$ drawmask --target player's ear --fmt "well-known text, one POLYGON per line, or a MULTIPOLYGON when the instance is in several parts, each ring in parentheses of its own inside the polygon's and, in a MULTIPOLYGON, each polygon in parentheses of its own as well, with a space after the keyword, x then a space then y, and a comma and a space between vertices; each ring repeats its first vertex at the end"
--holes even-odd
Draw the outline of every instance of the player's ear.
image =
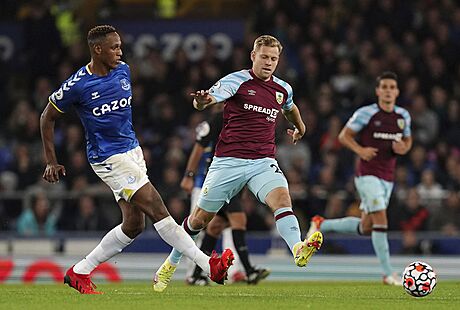
POLYGON ((93 48, 95 54, 100 55, 102 52, 102 48, 100 44, 95 44, 93 48))
POLYGON ((250 57, 253 62, 255 61, 255 51, 253 50, 252 52, 251 50, 250 57))

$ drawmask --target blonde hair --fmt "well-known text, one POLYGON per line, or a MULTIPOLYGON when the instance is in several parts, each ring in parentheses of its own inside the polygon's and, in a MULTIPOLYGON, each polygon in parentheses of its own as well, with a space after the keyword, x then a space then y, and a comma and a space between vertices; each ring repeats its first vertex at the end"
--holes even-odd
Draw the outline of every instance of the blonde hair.
POLYGON ((283 48, 279 40, 274 37, 270 35, 261 35, 263 36, 259 36, 254 42, 253 49, 253 51, 257 51, 261 46, 276 47, 279 49, 279 53, 281 54, 283 48))

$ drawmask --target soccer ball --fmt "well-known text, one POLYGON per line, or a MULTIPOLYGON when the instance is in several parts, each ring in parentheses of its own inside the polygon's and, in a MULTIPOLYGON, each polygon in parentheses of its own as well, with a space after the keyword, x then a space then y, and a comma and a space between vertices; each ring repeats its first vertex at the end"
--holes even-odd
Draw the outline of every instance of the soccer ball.
POLYGON ((417 261, 408 265, 405 269, 403 275, 403 286, 406 292, 412 296, 417 297, 424 297, 430 294, 434 289, 437 283, 436 273, 433 270, 431 266, 424 262, 417 261))

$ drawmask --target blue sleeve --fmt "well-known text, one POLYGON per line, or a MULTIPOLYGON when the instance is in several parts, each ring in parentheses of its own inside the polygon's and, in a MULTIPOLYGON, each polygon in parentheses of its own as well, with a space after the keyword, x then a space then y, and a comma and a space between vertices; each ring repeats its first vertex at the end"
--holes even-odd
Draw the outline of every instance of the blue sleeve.
POLYGON ((69 110, 72 104, 77 104, 80 100, 80 96, 82 84, 78 82, 83 78, 86 74, 83 67, 76 73, 64 82, 59 89, 52 93, 49 97, 49 101, 59 112, 64 113, 69 110))
POLYGON ((376 111, 368 106, 367 106, 357 109, 352 116, 348 121, 345 126, 356 132, 358 132, 362 130, 362 128, 366 126, 369 122, 371 118, 376 112, 376 111))
MULTIPOLYGON (((294 104, 293 99, 293 90, 290 84, 274 76, 273 77, 274 81, 278 84, 282 86, 286 91, 287 92, 287 96, 286 100, 282 106, 282 109, 288 111, 290 111, 292 108, 294 104)), ((282 94, 279 94, 277 91, 276 95, 278 101, 278 96, 281 96, 280 100, 282 100, 282 94)))
POLYGON ((215 98, 217 102, 222 102, 235 95, 242 83, 252 78, 247 70, 244 70, 232 73, 222 78, 209 89, 210 94, 215 98))
POLYGON ((397 107, 396 110, 397 113, 401 114, 404 120, 404 124, 403 135, 404 137, 408 137, 411 136, 411 118, 409 113, 406 109, 399 107, 397 107))
POLYGON ((411 135, 411 118, 409 114, 410 113, 407 113, 407 117, 405 116, 406 125, 403 132, 404 137, 410 137, 411 135))

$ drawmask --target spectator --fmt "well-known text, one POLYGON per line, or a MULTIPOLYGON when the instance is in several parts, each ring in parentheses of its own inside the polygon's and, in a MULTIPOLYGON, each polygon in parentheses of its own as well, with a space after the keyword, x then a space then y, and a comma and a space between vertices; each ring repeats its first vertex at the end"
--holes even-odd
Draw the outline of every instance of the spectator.
POLYGON ((422 173, 421 179, 421 183, 417 185, 416 189, 418 194, 420 198, 420 204, 427 208, 430 213, 433 213, 437 209, 441 207, 442 200, 443 198, 444 192, 440 184, 436 182, 435 175, 434 171, 430 169, 425 169, 422 173))
POLYGON ((70 204, 66 211, 61 213, 61 215, 58 221, 58 225, 61 230, 93 231, 105 231, 111 227, 107 221, 103 213, 96 207, 96 203, 94 198, 88 195, 81 195, 76 204, 70 204))
POLYGON ((17 221, 17 231, 19 235, 31 237, 34 236, 46 236, 48 237, 54 235, 56 231, 57 213, 50 209, 50 202, 44 192, 37 192, 32 198, 32 206, 23 210, 17 221))
POLYGON ((430 219, 430 229, 440 231, 444 234, 448 236, 458 236, 460 233, 460 198, 458 192, 450 191, 442 208, 439 209, 438 212, 433 213, 430 219))
POLYGON ((419 231, 426 230, 428 223, 429 212, 421 203, 419 194, 415 188, 411 188, 408 193, 407 197, 402 205, 398 207, 400 209, 399 220, 399 229, 403 231, 419 231))

